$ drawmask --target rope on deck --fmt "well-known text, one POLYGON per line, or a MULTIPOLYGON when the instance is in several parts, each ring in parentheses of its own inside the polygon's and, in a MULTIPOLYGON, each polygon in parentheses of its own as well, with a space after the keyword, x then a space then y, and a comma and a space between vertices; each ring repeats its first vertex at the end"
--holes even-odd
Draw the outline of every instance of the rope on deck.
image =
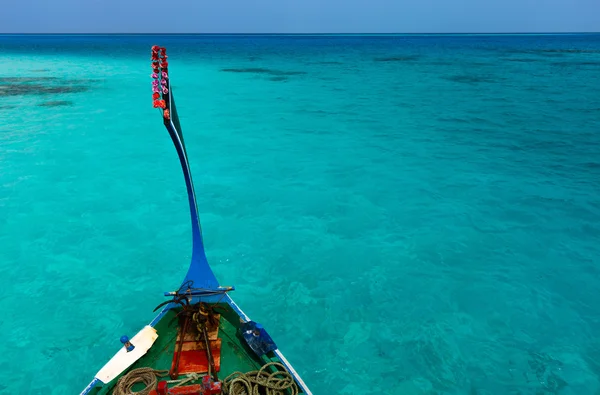
POLYGON ((120 378, 113 391, 113 395, 148 395, 150 391, 156 388, 158 381, 157 377, 163 377, 168 374, 168 370, 155 370, 151 368, 139 368, 131 371, 120 378), (136 383, 142 383, 147 386, 142 390, 134 392, 132 389, 136 383))
POLYGON ((282 395, 287 394, 289 389, 291 395, 298 395, 299 391, 292 375, 281 363, 276 362, 272 362, 265 365, 259 370, 252 371, 247 373, 235 372, 228 376, 223 381, 223 393, 227 395, 258 395, 261 393, 268 395, 282 395), (271 373, 264 370, 270 366, 278 367, 284 369, 271 373), (264 393, 261 389, 265 389, 264 393))

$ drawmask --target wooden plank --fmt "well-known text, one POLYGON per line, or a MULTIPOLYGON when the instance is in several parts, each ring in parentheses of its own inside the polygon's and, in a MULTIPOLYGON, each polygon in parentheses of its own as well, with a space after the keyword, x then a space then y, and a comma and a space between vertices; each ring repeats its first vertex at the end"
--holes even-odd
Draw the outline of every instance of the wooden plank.
POLYGON ((109 383, 146 354, 158 337, 156 329, 149 326, 146 326, 136 334, 131 340, 131 342, 135 347, 132 351, 128 351, 123 347, 108 361, 96 375, 95 377, 105 384, 109 383))
MULTIPOLYGON (((208 371, 208 357, 203 345, 199 343, 189 343, 185 342, 180 356, 178 374, 195 373, 204 373, 208 371)), ((210 342, 211 350, 215 365, 216 372, 220 371, 221 349, 221 339, 218 339, 210 342)), ((171 368, 173 370, 176 360, 176 353, 174 353, 171 368)))
POLYGON ((197 384, 188 386, 173 387, 168 389, 168 394, 171 395, 180 395, 197 394, 201 394, 203 391, 203 386, 200 384, 197 384))
MULTIPOLYGON (((182 351, 204 350, 206 349, 204 342, 185 342, 185 340, 182 346, 182 351)), ((217 340, 209 341, 211 348, 211 350, 216 347, 220 349, 222 340, 220 339, 215 339, 217 340)))
MULTIPOLYGON (((198 337, 199 333, 194 322, 191 320, 187 331, 184 337, 184 342, 197 342, 196 338, 198 337)), ((218 338, 219 326, 217 323, 217 325, 208 327, 208 334, 209 340, 215 340, 218 338)), ((181 334, 181 326, 179 326, 177 338, 177 341, 179 341, 181 334)), ((215 317, 217 318, 217 322, 220 322, 220 315, 216 314, 215 317)), ((200 336, 199 341, 203 342, 204 340, 202 336, 200 336)))

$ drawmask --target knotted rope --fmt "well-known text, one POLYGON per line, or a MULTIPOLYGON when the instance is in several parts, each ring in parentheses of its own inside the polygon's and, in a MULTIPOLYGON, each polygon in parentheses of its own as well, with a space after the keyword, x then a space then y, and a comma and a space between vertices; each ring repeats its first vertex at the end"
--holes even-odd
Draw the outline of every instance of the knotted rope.
POLYGON ((223 393, 227 395, 257 395, 264 393, 267 395, 283 395, 287 393, 286 390, 290 390, 291 395, 298 395, 299 391, 293 377, 287 370, 284 365, 277 362, 272 362, 265 365, 259 370, 252 371, 247 373, 235 372, 226 377, 222 382, 223 393), (283 371, 278 371, 271 373, 264 370, 270 366, 283 368, 283 371))
POLYGON ((131 371, 120 378, 112 393, 115 395, 148 395, 150 391, 156 388, 158 381, 157 377, 163 377, 168 374, 168 370, 155 370, 151 368, 139 368, 131 371), (142 390, 134 392, 132 389, 136 383, 142 383, 147 386, 142 390))

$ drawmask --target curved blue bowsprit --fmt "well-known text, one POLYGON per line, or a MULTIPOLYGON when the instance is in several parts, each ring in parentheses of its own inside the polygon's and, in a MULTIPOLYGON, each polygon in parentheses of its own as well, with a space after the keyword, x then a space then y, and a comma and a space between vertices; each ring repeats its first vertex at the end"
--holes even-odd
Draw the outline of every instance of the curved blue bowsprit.
POLYGON ((176 109, 171 86, 168 96, 169 103, 168 107, 170 111, 170 120, 165 119, 165 124, 176 148, 185 178, 191 217, 193 247, 191 263, 186 276, 183 282, 193 281, 192 288, 203 288, 209 290, 215 290, 219 288, 219 284, 208 263, 205 253, 199 216, 191 172, 186 150, 176 109))
POLYGON ((205 253, 200 222, 191 172, 179 119, 168 74, 168 64, 166 58, 166 49, 155 46, 152 50, 153 72, 153 89, 154 107, 163 109, 164 124, 168 131, 177 151, 185 179, 191 216, 193 249, 191 263, 183 283, 186 289, 179 290, 184 291, 188 288, 193 289, 195 295, 206 294, 212 294, 223 291, 209 265, 205 253))

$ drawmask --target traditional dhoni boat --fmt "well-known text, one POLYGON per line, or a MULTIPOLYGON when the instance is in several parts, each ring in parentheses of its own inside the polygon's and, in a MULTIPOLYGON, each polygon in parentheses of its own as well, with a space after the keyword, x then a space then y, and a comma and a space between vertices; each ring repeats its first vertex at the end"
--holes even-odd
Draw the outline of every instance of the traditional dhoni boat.
POLYGON ((153 46, 151 51, 153 106, 158 108, 178 154, 186 185, 191 216, 192 242, 192 258, 186 275, 178 290, 163 293, 168 299, 155 307, 156 317, 136 334, 130 337, 123 335, 120 339, 122 347, 98 372, 81 394, 113 394, 172 395, 179 394, 284 395, 311 394, 309 389, 262 325, 250 319, 230 297, 233 287, 221 286, 210 267, 205 253, 194 188, 187 154, 170 81, 165 47, 153 46))

